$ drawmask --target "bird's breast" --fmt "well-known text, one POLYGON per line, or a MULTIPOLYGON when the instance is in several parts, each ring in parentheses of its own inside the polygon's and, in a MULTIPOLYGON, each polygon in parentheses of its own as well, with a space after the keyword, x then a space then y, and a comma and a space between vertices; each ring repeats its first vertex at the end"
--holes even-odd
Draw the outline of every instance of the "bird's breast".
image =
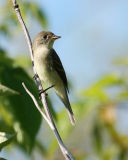
POLYGON ((34 64, 36 68, 37 74, 39 75, 40 79, 44 81, 46 83, 50 85, 52 85, 56 83, 56 82, 60 80, 60 77, 59 79, 58 75, 54 69, 52 63, 52 57, 50 55, 50 50, 49 50, 45 48, 39 48, 41 49, 37 49, 34 53, 34 64))

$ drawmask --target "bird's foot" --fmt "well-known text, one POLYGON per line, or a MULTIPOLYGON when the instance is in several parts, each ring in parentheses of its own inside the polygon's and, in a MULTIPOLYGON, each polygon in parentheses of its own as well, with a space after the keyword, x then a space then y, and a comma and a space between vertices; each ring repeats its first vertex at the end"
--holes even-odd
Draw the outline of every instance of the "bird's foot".
POLYGON ((39 90, 39 97, 41 100, 41 94, 44 93, 45 93, 45 96, 49 96, 48 95, 45 91, 46 90, 39 90))
POLYGON ((36 73, 33 77, 35 81, 38 77, 38 76, 36 73))
POLYGON ((53 85, 49 87, 44 90, 39 90, 39 96, 41 100, 41 94, 44 93, 45 93, 46 97, 47 96, 49 95, 45 92, 51 88, 52 88, 56 85, 53 85))

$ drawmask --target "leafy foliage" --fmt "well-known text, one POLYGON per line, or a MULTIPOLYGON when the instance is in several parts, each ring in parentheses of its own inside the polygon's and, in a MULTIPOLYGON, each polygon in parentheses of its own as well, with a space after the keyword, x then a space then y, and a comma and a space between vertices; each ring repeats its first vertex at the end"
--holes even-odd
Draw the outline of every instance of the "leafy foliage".
MULTIPOLYGON (((37 134, 40 127, 41 121, 41 117, 39 113, 35 107, 31 99, 27 94, 23 88, 21 84, 23 81, 37 99, 38 101, 38 94, 37 89, 32 78, 31 78, 25 70, 28 66, 28 59, 26 60, 23 56, 21 61, 20 59, 22 58, 17 58, 13 59, 8 57, 6 51, 1 48, 1 45, 0 47, 0 102, 0 131, 1 131, 9 133, 16 133, 16 137, 15 144, 17 144, 24 149, 25 152, 31 152, 34 146, 35 142, 35 138, 37 134)), ((20 26, 13 8, 12 3, 11 1, 4 1, 0 7, 1 13, 0 28, 1 36, 4 38, 10 38, 10 39, 14 36, 13 31, 17 31, 19 26, 20 26)), ((23 16, 24 19, 26 20, 28 16, 31 18, 35 17, 35 21, 43 27, 47 27, 47 21, 44 13, 41 9, 40 6, 33 2, 29 2, 23 1, 22 3, 19 1, 21 12, 23 16)), ((31 64, 29 59, 29 61, 29 67, 31 64)), ((50 100, 49 103, 51 105, 50 100)))
MULTIPOLYGON (((8 58, 4 53, 0 54, 1 58, 0 65, 0 82, 5 85, 14 90, 20 93, 20 95, 10 95, 12 96, 6 95, 0 97, 0 101, 1 107, 5 112, 9 112, 10 116, 10 122, 13 128, 13 129, 17 134, 17 140, 24 148, 25 149, 29 151, 31 150, 34 144, 34 140, 39 128, 41 120, 40 114, 39 114, 30 98, 26 93, 21 84, 23 81, 26 84, 36 97, 37 97, 37 91, 34 83, 24 70, 20 67, 14 67, 13 64, 13 60, 8 58), (12 63, 7 63, 10 62, 12 63)), ((6 117, 2 117, 5 118, 6 120, 6 117)))

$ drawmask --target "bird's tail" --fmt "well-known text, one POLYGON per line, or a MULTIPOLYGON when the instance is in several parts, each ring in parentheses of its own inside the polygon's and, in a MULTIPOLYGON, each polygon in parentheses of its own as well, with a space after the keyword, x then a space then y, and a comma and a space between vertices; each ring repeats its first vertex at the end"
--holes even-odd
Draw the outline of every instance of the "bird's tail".
MULTIPOLYGON (((76 122, 74 115, 72 111, 72 108, 70 112, 69 107, 67 108, 66 106, 66 109, 68 113, 69 118, 72 125, 74 126, 76 122)), ((70 107, 71 109, 71 106, 70 107)))
MULTIPOLYGON (((60 93, 56 91, 56 93, 62 101, 66 108, 70 121, 72 125, 75 125, 75 118, 70 104, 67 93, 66 89, 64 87, 64 92, 62 96, 62 94, 58 94, 60 93), (61 96, 60 97, 60 95, 61 95, 61 96)), ((61 91, 62 93, 62 90, 61 91)))
POLYGON ((73 126, 74 126, 76 121, 71 107, 68 97, 67 96, 67 100, 62 102, 64 103, 64 104, 66 108, 70 121, 73 126))

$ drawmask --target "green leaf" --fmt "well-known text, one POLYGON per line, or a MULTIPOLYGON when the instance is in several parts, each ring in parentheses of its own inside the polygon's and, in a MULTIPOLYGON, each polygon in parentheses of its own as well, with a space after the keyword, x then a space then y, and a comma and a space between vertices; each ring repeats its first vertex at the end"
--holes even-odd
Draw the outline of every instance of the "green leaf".
POLYGON ((15 134, 9 134, 4 132, 0 132, 0 152, 2 148, 6 146, 12 141, 15 136, 15 134))
POLYGON ((121 57, 123 58, 118 58, 113 61, 113 64, 116 65, 124 66, 128 66, 128 57, 121 57))
MULTIPOLYGON (((16 138, 18 144, 24 149, 29 152, 31 152, 33 148, 35 142, 35 138, 38 132, 41 122, 41 118, 40 114, 37 110, 31 99, 26 92, 22 86, 22 82, 24 82, 29 89, 38 100, 38 94, 36 86, 34 82, 25 71, 25 70, 20 67, 16 67, 12 59, 7 57, 4 53, 0 54, 0 58, 1 56, 0 63, 0 82, 4 85, 13 90, 15 90, 21 94, 19 95, 14 94, 16 95, 1 96, 0 99, 0 109, 3 110, 2 107, 6 110, 6 114, 7 112, 10 119, 10 121, 12 125, 13 130, 17 133, 16 138), (7 62, 11 62, 12 63, 7 63, 7 62)), ((3 116, 6 118, 8 116, 3 116)))
POLYGON ((0 85, 0 96, 7 96, 15 94, 18 94, 19 96, 20 93, 16 91, 5 86, 1 84, 0 85))
POLYGON ((15 65, 20 66, 26 70, 30 69, 31 66, 32 68, 32 63, 29 57, 23 56, 17 56, 19 57, 15 57, 14 62, 15 60, 15 65))
POLYGON ((106 93, 106 89, 112 86, 118 86, 123 84, 124 82, 124 80, 120 78, 121 77, 115 74, 109 74, 102 78, 97 82, 89 88, 86 90, 82 92, 82 96, 87 97, 92 97, 103 102, 107 102, 109 98, 109 96, 107 92, 106 93))
POLYGON ((7 159, 0 157, 0 160, 7 160, 7 159))

